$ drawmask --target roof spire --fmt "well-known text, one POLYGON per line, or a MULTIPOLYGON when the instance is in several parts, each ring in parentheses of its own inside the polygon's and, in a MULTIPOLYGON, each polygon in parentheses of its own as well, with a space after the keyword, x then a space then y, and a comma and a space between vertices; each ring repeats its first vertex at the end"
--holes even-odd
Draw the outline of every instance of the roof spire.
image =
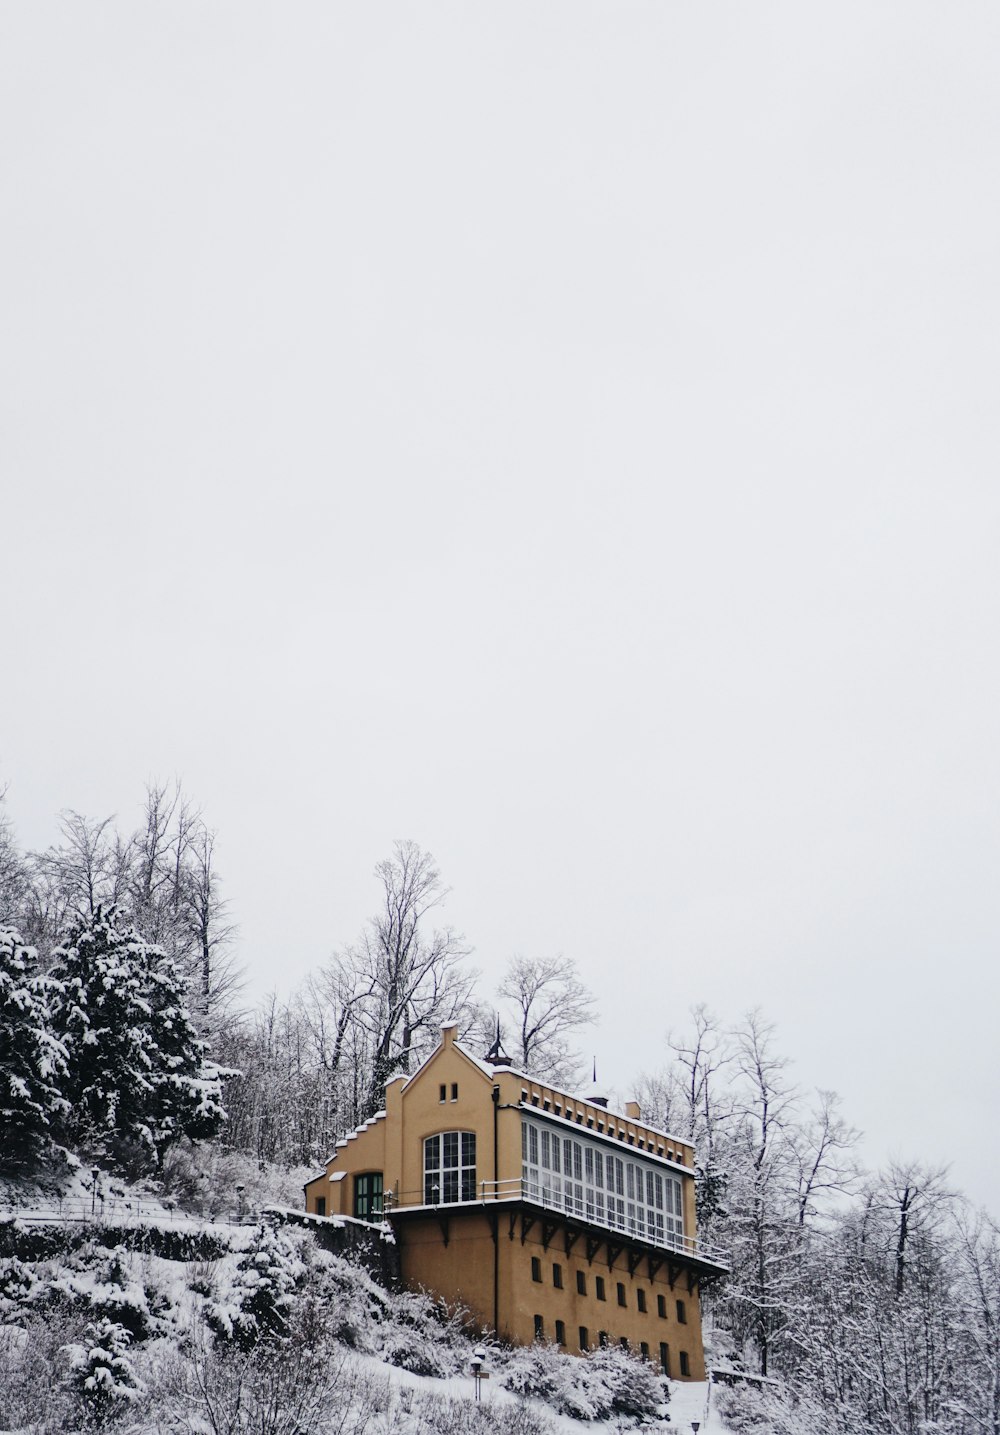
POLYGON ((592 1104, 607 1107, 608 1103, 608 1098, 607 1094, 597 1081, 596 1060, 596 1055, 593 1059, 592 1074, 592 1085, 590 1091, 583 1094, 584 1098, 592 1104))
POLYGON ((496 1017, 496 1032, 493 1044, 485 1056, 485 1060, 495 1066, 509 1066, 511 1063, 503 1048, 499 1013, 496 1017))

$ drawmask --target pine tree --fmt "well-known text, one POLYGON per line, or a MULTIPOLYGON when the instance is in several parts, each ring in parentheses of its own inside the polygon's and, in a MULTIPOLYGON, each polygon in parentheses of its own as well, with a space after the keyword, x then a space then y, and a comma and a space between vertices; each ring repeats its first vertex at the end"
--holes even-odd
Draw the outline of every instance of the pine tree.
POLYGON ((49 1031, 50 1015, 48 1001, 54 990, 52 984, 33 973, 37 953, 22 944, 18 931, 0 928, 0 1128, 3 1132, 0 1161, 9 1168, 30 1163, 44 1150, 68 1105, 59 1089, 67 1074, 66 1052, 62 1043, 49 1031))
POLYGON ((71 1128, 79 1142, 108 1150, 119 1159, 161 1159, 166 1148, 184 1134, 200 1139, 215 1134, 224 1118, 218 1073, 208 1062, 184 1003, 184 983, 176 967, 161 949, 147 944, 115 911, 98 908, 92 916, 80 918, 64 946, 56 951, 57 994, 53 1012, 54 1029, 66 1046, 69 1070, 66 1092, 72 1105, 71 1128))

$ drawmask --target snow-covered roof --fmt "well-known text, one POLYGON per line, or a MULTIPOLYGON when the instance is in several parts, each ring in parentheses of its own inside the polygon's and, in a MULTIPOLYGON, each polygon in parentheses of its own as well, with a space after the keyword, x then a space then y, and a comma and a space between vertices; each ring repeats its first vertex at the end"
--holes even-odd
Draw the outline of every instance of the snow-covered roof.
POLYGON ((335 1150, 327 1159, 327 1165, 337 1159, 337 1152, 341 1149, 347 1147, 349 1141, 354 1140, 365 1131, 373 1127, 379 1122, 385 1120, 387 1111, 383 1110, 378 1112, 355 1128, 344 1137, 335 1142, 335 1150))

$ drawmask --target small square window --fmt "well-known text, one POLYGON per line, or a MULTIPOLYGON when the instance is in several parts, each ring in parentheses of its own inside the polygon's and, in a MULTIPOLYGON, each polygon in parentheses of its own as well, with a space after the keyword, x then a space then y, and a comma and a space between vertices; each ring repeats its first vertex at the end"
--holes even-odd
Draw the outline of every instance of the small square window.
POLYGON ((558 1289, 563 1289, 562 1266, 558 1263, 553 1263, 552 1272, 553 1286, 558 1289))
POLYGON ((540 1258, 536 1257, 531 1257, 531 1266, 532 1280, 537 1283, 541 1283, 542 1279, 541 1266, 540 1258))
POLYGON ((578 1270, 576 1273, 576 1284, 578 1294, 583 1295, 587 1294, 586 1274, 582 1271, 578 1270))
POLYGON ((679 1359, 680 1373, 682 1377, 687 1377, 690 1373, 688 1353, 682 1350, 679 1354, 679 1359))

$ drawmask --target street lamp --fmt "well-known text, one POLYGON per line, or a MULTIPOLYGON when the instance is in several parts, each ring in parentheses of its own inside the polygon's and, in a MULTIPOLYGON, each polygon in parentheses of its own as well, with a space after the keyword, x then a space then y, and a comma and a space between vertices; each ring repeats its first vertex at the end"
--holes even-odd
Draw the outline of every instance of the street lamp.
POLYGON ((696 1435, 700 1428, 700 1422, 696 1420, 691 1422, 691 1428, 694 1435, 696 1435))
POLYGON ((475 1384, 475 1401, 479 1402, 481 1398, 481 1380, 489 1378, 489 1374, 482 1369, 486 1359, 486 1352, 482 1345, 477 1345, 472 1354, 472 1371, 475 1384))
POLYGON ((92 1217, 95 1213, 97 1184, 100 1172, 96 1166, 91 1169, 92 1183, 92 1217))

